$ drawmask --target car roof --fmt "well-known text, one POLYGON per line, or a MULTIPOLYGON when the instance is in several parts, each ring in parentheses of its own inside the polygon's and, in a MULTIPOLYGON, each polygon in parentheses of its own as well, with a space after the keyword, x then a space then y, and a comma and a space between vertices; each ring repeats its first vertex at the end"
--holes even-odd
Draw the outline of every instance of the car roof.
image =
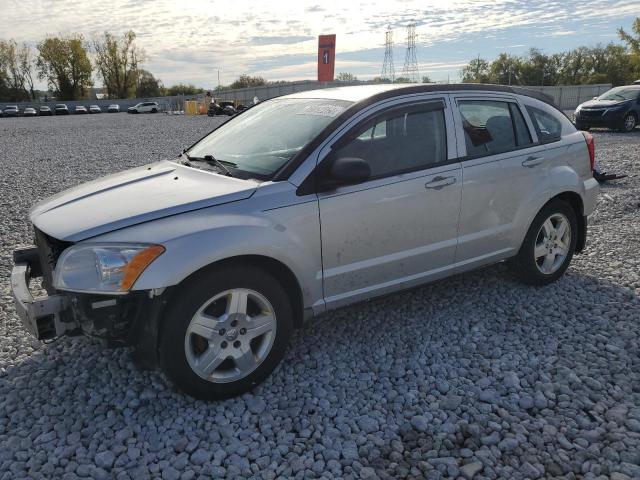
POLYGON ((489 84, 376 84, 352 86, 336 87, 295 93, 280 98, 323 98, 358 102, 369 99, 374 100, 409 94, 436 92, 444 92, 455 93, 461 91, 494 92, 502 92, 528 96, 553 105, 553 98, 540 92, 520 87, 489 84))

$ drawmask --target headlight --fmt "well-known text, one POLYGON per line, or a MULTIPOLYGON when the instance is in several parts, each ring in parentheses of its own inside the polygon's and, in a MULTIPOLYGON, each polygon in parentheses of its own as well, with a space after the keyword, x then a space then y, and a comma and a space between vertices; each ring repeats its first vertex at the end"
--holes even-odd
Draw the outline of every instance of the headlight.
POLYGON ((79 244, 69 248, 63 252, 58 261, 54 273, 53 284, 55 289, 83 292, 110 293, 127 293, 149 264, 165 251, 164 247, 157 245, 125 244, 79 244))

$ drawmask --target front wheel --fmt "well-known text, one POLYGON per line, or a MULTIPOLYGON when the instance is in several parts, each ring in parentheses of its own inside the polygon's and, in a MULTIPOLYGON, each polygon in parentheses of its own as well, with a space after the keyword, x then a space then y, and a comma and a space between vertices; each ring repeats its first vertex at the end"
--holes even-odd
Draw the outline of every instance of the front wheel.
POLYGON ((624 117, 621 130, 626 133, 633 131, 637 124, 637 120, 634 114, 630 113, 624 117))
POLYGON ((278 281, 262 270, 249 265, 241 268, 225 267, 202 272, 184 283, 176 293, 165 318, 160 345, 160 358, 163 368, 176 385, 191 396, 206 400, 226 398, 249 391, 268 377, 284 356, 293 329, 293 314, 288 296, 278 281))
POLYGON ((577 238, 577 220, 575 212, 571 206, 561 200, 556 200, 547 204, 535 217, 526 235, 519 252, 512 262, 513 270, 518 279, 524 283, 532 285, 543 285, 553 282, 563 275, 569 265, 575 250, 577 238))

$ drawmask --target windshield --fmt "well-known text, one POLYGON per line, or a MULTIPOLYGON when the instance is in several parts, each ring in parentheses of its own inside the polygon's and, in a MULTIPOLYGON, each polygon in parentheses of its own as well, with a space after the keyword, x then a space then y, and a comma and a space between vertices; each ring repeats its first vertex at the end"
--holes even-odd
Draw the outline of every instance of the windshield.
POLYGON ((640 93, 640 89, 635 88, 621 87, 617 87, 608 91, 599 97, 598 96, 598 100, 617 100, 621 101, 626 100, 632 100, 638 98, 640 93))
POLYGON ((259 103, 228 123, 223 125, 192 147, 187 153, 192 158, 202 158, 209 154, 222 162, 227 162, 233 171, 239 170, 263 179, 272 175, 315 137, 335 118, 350 106, 352 102, 329 99, 282 98, 259 103))

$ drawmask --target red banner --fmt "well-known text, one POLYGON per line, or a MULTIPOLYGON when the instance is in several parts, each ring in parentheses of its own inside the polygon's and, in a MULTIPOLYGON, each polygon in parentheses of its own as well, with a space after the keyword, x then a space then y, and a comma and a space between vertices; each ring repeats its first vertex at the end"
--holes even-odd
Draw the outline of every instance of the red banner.
POLYGON ((323 82, 330 82, 334 80, 335 54, 336 37, 335 33, 330 35, 320 35, 318 45, 318 81, 323 82))

